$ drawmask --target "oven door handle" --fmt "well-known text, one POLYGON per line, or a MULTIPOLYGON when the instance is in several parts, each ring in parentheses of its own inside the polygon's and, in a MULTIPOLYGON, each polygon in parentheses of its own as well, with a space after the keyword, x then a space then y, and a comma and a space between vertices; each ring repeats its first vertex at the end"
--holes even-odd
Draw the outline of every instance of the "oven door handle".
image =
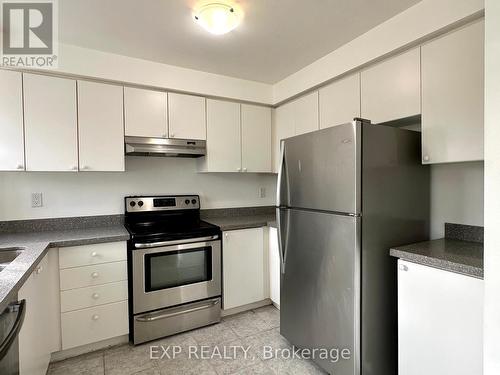
POLYGON ((135 248, 139 249, 148 248, 152 248, 156 247, 172 245, 183 244, 194 242, 199 242, 213 240, 218 239, 218 235, 212 235, 214 236, 210 236, 195 238, 180 240, 163 241, 159 242, 145 243, 135 243, 135 248))
POLYGON ((209 302, 208 304, 191 308, 186 310, 181 310, 169 313, 158 314, 156 315, 152 314, 142 317, 136 317, 135 320, 142 322, 150 322, 162 319, 164 319, 180 315, 210 308, 216 305, 220 302, 220 298, 209 302))

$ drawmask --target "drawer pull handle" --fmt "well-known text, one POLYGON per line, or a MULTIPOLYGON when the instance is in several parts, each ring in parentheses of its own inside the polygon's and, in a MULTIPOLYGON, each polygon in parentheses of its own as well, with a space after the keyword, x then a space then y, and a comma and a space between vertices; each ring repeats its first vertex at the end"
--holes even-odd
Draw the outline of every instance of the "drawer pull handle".
POLYGON ((40 266, 36 268, 35 273, 37 274, 41 274, 42 270, 43 272, 43 268, 44 267, 40 266))
POLYGON ((99 319, 99 315, 96 314, 92 316, 92 320, 97 321, 99 319))
POLYGON ((95 251, 91 253, 92 258, 93 257, 96 257, 98 255, 97 252, 96 253, 95 251))
POLYGON ((99 299, 100 295, 97 293, 93 293, 92 296, 93 299, 99 299))
POLYGON ((91 275, 92 279, 93 277, 94 279, 99 277, 99 273, 97 272, 93 272, 91 275))

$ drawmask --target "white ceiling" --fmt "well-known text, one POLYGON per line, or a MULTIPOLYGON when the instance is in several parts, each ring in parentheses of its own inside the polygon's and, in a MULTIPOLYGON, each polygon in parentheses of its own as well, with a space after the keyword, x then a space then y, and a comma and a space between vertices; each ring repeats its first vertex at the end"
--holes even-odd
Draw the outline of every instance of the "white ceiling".
POLYGON ((221 36, 213 36, 192 21, 191 10, 197 0, 59 0, 60 38, 61 42, 98 50, 189 68, 267 83, 274 83, 295 72, 420 1, 416 0, 242 0, 236 1, 244 11, 244 18, 241 25, 231 33, 221 36))

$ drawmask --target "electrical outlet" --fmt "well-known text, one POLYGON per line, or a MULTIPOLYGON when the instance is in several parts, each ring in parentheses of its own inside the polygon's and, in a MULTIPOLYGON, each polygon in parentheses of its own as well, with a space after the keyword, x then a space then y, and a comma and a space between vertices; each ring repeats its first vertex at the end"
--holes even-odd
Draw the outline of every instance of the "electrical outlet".
POLYGON ((41 192, 39 193, 32 193, 31 196, 31 206, 35 208, 36 207, 42 207, 43 205, 43 196, 41 192))
POLYGON ((266 196, 266 191, 265 187, 260 187, 259 190, 259 197, 261 198, 265 198, 266 196))

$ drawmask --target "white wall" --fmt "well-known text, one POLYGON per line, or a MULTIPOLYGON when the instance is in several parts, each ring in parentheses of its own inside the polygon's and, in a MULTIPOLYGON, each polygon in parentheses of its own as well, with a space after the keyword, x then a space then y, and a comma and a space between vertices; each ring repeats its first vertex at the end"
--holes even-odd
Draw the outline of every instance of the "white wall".
POLYGON ((485 53, 485 164, 485 252, 484 256, 485 276, 484 354, 484 375, 495 375, 500 374, 500 0, 486 0, 485 53))
POLYGON ((59 67, 56 71, 60 73, 110 80, 132 84, 151 86, 166 89, 197 93, 203 95, 216 96, 267 104, 272 104, 272 85, 268 84, 189 69, 176 66, 89 49, 60 43, 59 48, 59 67))
POLYGON ((424 0, 341 47, 284 79, 273 86, 275 104, 283 101, 302 92, 355 69, 388 55, 399 49, 405 48, 431 35, 452 25, 482 14, 484 7, 484 0, 424 0))
POLYGON ((469 163, 443 164, 431 165, 431 238, 435 239, 444 237, 444 222, 483 226, 483 187, 484 169, 483 162, 471 162, 469 163))
POLYGON ((126 173, 93 172, 70 173, 66 172, 54 173, 32 172, 0 172, 0 220, 10 220, 55 217, 80 216, 124 213, 123 197, 132 194, 200 194, 202 208, 212 208, 275 205, 276 176, 269 174, 229 174, 215 173, 205 174, 196 172, 196 159, 165 158, 126 157, 126 173), (44 208, 31 208, 31 192, 43 192, 44 208), (258 196, 260 187, 265 187, 267 193, 265 199, 258 196))

